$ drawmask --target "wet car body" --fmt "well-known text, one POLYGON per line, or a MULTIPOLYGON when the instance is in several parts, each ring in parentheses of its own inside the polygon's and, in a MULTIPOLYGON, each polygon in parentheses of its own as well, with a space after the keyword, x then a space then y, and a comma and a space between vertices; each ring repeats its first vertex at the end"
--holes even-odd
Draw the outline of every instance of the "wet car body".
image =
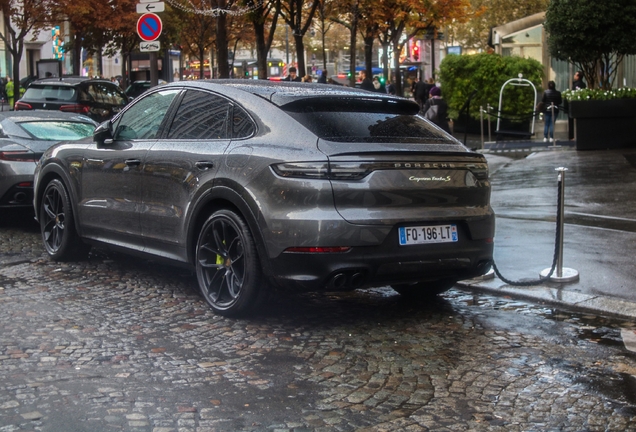
POLYGON ((130 100, 117 84, 101 79, 90 79, 86 77, 61 77, 40 79, 32 82, 23 95, 15 104, 15 110, 25 111, 32 110, 53 110, 83 114, 100 123, 110 119, 119 112, 130 100))
MULTIPOLYGON (((404 99, 320 84, 225 81, 175 82, 147 92, 111 121, 100 126, 91 145, 61 144, 49 150, 38 166, 35 205, 45 238, 47 186, 55 179, 53 195, 69 195, 66 216, 74 221, 70 238, 170 260, 196 268, 202 293, 215 311, 231 316, 252 309, 267 282, 293 290, 339 290, 391 285, 405 293, 426 292, 427 283, 435 293, 450 288, 455 281, 483 274, 489 269, 493 249, 494 215, 489 203, 490 189, 486 160, 420 117, 417 104, 404 99), (401 245, 398 240, 406 228, 455 227, 454 241, 401 245), (236 270, 245 261, 249 266, 236 270)), ((53 247, 46 247, 55 259, 65 259, 68 254, 53 247)))
POLYGON ((92 131, 98 124, 86 116, 74 114, 43 111, 35 111, 31 112, 0 112, 0 208, 33 207, 33 178, 36 165, 44 151, 61 140, 54 137, 41 137, 42 130, 38 131, 38 136, 30 133, 26 124, 41 127, 49 122, 57 127, 61 124, 79 124, 86 125, 84 137, 92 135, 92 131))

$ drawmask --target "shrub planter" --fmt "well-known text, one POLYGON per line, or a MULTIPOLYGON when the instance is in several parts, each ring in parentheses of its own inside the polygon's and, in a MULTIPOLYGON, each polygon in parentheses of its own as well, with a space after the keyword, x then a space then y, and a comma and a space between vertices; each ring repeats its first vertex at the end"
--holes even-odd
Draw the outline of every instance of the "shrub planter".
POLYGON ((575 119, 576 143, 577 150, 585 150, 608 149, 632 147, 636 148, 636 99, 614 99, 608 100, 569 101, 569 116, 575 119))

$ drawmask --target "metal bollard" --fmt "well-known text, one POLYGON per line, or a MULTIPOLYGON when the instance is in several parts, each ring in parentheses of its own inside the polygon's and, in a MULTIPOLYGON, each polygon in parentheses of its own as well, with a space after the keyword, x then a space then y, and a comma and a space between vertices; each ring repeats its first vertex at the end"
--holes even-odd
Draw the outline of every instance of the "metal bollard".
POLYGON ((540 272, 540 278, 555 282, 566 283, 571 282, 575 282, 579 280, 579 274, 577 270, 569 268, 563 268, 563 264, 564 214, 565 173, 568 169, 564 167, 560 167, 555 169, 559 173, 558 178, 560 195, 561 199, 559 200, 558 211, 559 226, 557 227, 558 231, 557 258, 555 271, 556 275, 550 273, 552 269, 550 268, 545 269, 540 272))
POLYGON ((481 139, 481 148, 483 151, 484 147, 484 130, 483 119, 484 121, 483 112, 483 106, 480 106, 480 119, 481 139))
POLYGON ((490 113, 491 107, 488 103, 487 106, 487 112, 488 130, 488 138, 489 142, 492 142, 491 130, 491 126, 490 113))
POLYGON ((554 103, 551 102, 551 114, 552 112, 551 121, 551 129, 553 137, 553 146, 556 146, 556 139, 554 138, 555 130, 555 121, 556 123, 555 114, 555 107, 554 103))

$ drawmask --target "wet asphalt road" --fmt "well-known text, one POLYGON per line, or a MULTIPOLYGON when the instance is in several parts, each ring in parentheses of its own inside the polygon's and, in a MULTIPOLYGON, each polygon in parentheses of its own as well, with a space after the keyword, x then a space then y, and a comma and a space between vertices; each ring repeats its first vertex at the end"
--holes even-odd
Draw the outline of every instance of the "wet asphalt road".
POLYGON ((430 304, 407 303, 389 288, 327 295, 287 295, 276 297, 260 315, 238 321, 213 315, 195 289, 195 278, 186 271, 96 250, 87 261, 61 264, 52 262, 44 255, 37 228, 26 214, 2 214, 0 223, 0 431, 357 431, 617 431, 636 430, 636 355, 625 348, 620 334, 634 334, 635 324, 561 312, 540 305, 453 290, 430 304))

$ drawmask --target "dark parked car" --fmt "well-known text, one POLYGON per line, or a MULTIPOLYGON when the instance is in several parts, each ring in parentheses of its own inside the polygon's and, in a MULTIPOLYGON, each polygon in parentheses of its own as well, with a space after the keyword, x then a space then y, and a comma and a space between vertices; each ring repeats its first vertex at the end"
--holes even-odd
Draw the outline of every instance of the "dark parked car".
POLYGON ((90 243, 189 265, 195 269, 202 294, 217 314, 232 315, 245 313, 260 303, 270 285, 296 290, 343 290, 390 285, 404 295, 421 296, 445 292, 459 279, 475 277, 489 271, 493 250, 494 220, 486 160, 418 115, 419 105, 406 99, 331 85, 244 80, 174 82, 149 90, 112 120, 97 127, 92 145, 61 144, 47 151, 37 167, 34 202, 47 252, 56 261, 86 255, 90 243))
POLYGON ((33 207, 33 176, 37 162, 47 148, 61 141, 79 140, 92 136, 97 123, 85 116, 69 113, 45 111, 21 112, 7 112, 0 113, 0 208, 27 207, 33 207))
POLYGON ((118 85, 107 80, 97 79, 91 79, 84 77, 63 77, 61 78, 47 78, 32 82, 23 95, 15 104, 15 111, 33 110, 39 109, 78 113, 86 115, 100 123, 111 118, 120 111, 130 100, 118 85))
MULTIPOLYGON (((125 91, 126 95, 130 98, 135 98, 139 96, 152 87, 151 85, 151 81, 135 81, 127 87, 125 91)), ((164 84, 167 82, 163 80, 159 80, 157 84, 164 84)))

